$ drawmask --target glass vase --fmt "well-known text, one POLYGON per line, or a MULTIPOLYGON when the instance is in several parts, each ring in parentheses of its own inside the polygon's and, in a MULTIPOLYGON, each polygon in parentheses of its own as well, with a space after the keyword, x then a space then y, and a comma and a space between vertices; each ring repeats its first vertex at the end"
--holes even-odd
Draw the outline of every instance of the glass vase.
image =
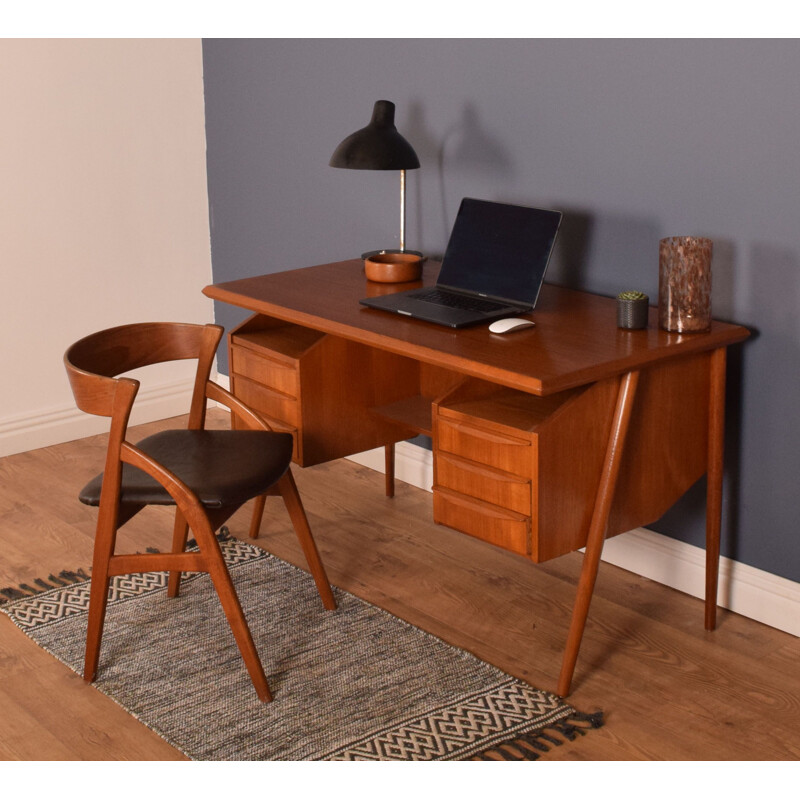
POLYGON ((686 236, 661 239, 659 246, 659 299, 658 306, 660 327, 671 332, 705 332, 711 327, 711 278, 712 240, 707 238, 686 236))

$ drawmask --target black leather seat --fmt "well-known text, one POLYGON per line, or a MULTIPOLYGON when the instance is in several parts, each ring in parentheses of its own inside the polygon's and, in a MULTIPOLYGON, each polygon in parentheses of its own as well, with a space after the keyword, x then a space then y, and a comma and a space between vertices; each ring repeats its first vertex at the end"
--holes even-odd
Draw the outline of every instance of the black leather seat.
MULTIPOLYGON (((184 482, 207 508, 238 507, 248 500, 265 492, 282 477, 288 468, 292 456, 293 440, 291 434, 273 432, 213 430, 168 430, 143 439, 135 446, 157 461, 184 482)), ((175 501, 163 485, 148 474, 129 464, 123 464, 120 503, 147 505, 174 505, 175 501)), ((91 480, 79 494, 80 501, 90 506, 99 506, 104 473, 91 480)))

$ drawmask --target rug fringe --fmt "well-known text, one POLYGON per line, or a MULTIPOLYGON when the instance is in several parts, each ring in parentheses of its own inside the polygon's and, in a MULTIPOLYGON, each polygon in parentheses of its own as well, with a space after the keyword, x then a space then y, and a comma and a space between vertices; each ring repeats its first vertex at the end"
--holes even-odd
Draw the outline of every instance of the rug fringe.
MULTIPOLYGON (((50 574, 46 579, 38 578, 33 580, 34 586, 24 583, 14 586, 0 588, 0 605, 17 600, 38 595, 55 588, 71 585, 90 579, 91 567, 88 573, 80 567, 77 571, 63 570, 56 575, 50 574)), ((227 527, 223 526, 215 537, 221 542, 227 541, 234 538, 227 527)), ((153 547, 146 547, 146 553, 160 553, 160 549, 153 547)), ((197 547, 196 540, 192 539, 187 542, 187 548, 197 547)))
POLYGON ((575 710, 570 716, 491 747, 468 760, 477 761, 528 761, 540 759, 540 754, 549 752, 553 746, 560 746, 567 741, 574 741, 585 734, 587 730, 601 728, 604 723, 602 710, 589 715, 575 710), (555 731, 559 736, 553 735, 547 731, 555 731))
POLYGON ((56 575, 50 574, 47 579, 37 578, 33 581, 35 587, 23 582, 15 587, 8 587, 0 589, 0 605, 16 600, 38 595, 55 588, 67 586, 82 582, 90 579, 90 575, 81 568, 75 571, 63 570, 56 575))

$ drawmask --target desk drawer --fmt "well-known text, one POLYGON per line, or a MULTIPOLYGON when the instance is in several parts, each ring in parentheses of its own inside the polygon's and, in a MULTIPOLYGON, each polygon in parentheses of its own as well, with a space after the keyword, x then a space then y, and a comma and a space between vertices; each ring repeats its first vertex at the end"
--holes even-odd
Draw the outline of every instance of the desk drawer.
POLYGON ((530 521, 529 517, 460 494, 436 485, 433 490, 434 510, 434 521, 516 553, 524 555, 529 555, 529 539, 530 521))
POLYGON ((529 516, 531 512, 531 484, 529 480, 466 460, 440 451, 436 455, 436 480, 438 485, 510 510, 529 516))
POLYGON ((531 478, 531 468, 532 450, 530 441, 475 426, 471 424, 449 420, 439 415, 437 422, 436 439, 436 446, 440 450, 455 454, 469 460, 497 468, 525 478, 531 478))
POLYGON ((235 394, 246 404, 270 418, 284 423, 288 426, 294 428, 298 426, 298 401, 292 397, 272 390, 239 375, 235 379, 235 394))
POLYGON ((298 377, 296 367, 260 355, 245 347, 233 345, 231 349, 232 369, 234 373, 244 376, 258 383, 295 398, 298 396, 298 377))

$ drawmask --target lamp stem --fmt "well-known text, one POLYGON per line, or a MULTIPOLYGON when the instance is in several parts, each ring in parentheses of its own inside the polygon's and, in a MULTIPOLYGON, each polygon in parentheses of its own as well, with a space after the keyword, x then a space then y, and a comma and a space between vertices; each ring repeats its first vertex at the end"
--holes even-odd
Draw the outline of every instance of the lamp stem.
POLYGON ((405 228, 406 206, 405 198, 406 178, 406 170, 402 169, 400 172, 400 194, 401 213, 400 222, 400 250, 405 252, 405 228))

